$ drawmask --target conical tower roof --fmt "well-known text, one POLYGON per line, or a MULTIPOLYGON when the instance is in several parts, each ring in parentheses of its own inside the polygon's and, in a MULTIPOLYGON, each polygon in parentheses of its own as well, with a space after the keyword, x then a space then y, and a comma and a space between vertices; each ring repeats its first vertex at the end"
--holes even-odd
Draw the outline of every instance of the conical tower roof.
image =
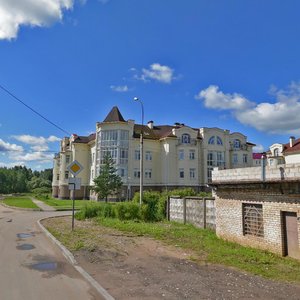
POLYGON ((106 117, 103 122, 127 122, 124 119, 117 106, 114 106, 111 111, 110 111, 106 117))

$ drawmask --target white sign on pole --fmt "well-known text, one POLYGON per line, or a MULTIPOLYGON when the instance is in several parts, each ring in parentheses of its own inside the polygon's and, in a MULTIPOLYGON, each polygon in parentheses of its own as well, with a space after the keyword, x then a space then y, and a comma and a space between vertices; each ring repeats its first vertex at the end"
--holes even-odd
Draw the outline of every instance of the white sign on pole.
POLYGON ((69 190, 80 190, 81 188, 81 178, 69 178, 69 190))

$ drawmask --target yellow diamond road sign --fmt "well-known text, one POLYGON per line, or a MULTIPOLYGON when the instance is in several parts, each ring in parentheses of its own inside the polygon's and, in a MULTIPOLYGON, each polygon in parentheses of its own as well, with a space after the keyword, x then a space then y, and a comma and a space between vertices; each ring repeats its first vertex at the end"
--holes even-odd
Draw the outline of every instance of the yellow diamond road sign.
POLYGON ((83 167, 78 161, 74 160, 67 168, 74 176, 78 175, 83 169, 83 167))

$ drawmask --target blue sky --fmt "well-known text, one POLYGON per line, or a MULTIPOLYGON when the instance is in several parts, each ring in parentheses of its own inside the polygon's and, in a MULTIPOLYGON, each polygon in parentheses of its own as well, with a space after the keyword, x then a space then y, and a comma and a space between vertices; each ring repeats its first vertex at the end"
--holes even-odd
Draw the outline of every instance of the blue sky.
MULTIPOLYGON (((195 127, 217 127, 241 132, 247 136, 249 141, 266 150, 272 143, 279 142, 286 143, 290 135, 300 136, 300 32, 300 1, 252 0, 237 1, 189 0, 46 0, 42 2, 38 0, 0 0, 0 84, 36 110, 68 132, 84 135, 94 132, 96 121, 102 121, 114 104, 119 107, 125 119, 134 119, 140 123, 140 106, 132 100, 136 95, 143 101, 145 110, 145 121, 153 120, 155 124, 171 124, 179 122, 195 127)), ((65 134, 38 117, 0 89, 0 166, 24 164, 35 169, 42 169, 52 166, 52 151, 59 151, 58 140, 65 134)))

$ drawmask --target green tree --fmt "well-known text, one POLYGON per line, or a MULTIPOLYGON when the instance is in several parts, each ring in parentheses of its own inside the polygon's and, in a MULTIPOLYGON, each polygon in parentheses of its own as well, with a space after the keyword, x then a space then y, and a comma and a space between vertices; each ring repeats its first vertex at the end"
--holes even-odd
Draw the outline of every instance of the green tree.
POLYGON ((119 192, 120 189, 122 185, 122 181, 120 176, 117 173, 117 171, 114 165, 114 162, 112 158, 108 155, 107 154, 104 158, 103 164, 100 168, 100 172, 99 176, 94 179, 94 187, 92 188, 103 200, 104 198, 107 203, 107 199, 109 195, 119 192))

